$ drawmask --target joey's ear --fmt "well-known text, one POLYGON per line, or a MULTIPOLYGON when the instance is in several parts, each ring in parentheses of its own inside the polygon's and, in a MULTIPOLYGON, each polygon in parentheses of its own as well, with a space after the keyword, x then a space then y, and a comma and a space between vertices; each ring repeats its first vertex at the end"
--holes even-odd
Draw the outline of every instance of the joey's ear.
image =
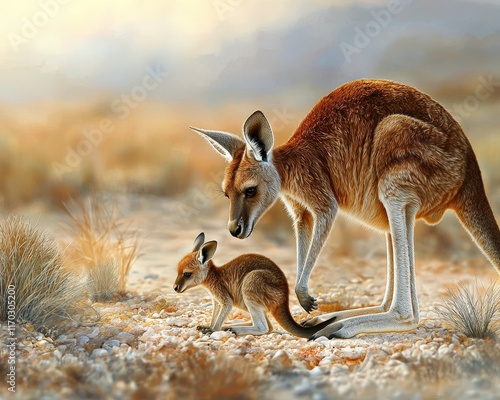
POLYGON ((198 133, 210 143, 214 149, 218 152, 229 162, 233 159, 236 151, 245 145, 245 142, 240 138, 235 135, 229 133, 216 131, 204 130, 199 128, 189 127, 194 131, 198 133))
POLYGON ((210 241, 204 244, 203 244, 198 253, 198 260, 199 260, 201 264, 205 264, 208 261, 214 256, 217 246, 217 242, 215 241, 210 241))
POLYGON ((193 245, 193 249, 192 251, 194 252, 199 250, 203 244, 205 240, 205 236, 203 232, 201 232, 196 238, 193 245))
POLYGON ((243 126, 243 131, 247 147, 247 155, 253 158, 257 161, 269 161, 269 154, 273 147, 274 141, 273 133, 269 122, 265 116, 261 111, 256 111, 251 115, 249 116, 243 126))

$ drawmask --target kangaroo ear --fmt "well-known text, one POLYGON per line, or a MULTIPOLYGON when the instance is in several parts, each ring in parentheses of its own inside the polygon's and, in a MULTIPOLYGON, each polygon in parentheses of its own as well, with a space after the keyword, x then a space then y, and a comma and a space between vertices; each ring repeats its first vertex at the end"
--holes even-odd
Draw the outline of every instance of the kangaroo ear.
POLYGON ((265 116, 261 111, 256 111, 251 115, 249 116, 243 126, 243 131, 247 147, 247 155, 258 161, 268 161, 270 151, 272 150, 274 143, 273 133, 269 122, 265 116))
POLYGON ((229 162, 233 159, 236 151, 245 145, 245 142, 240 138, 235 135, 229 133, 216 131, 204 130, 199 128, 191 127, 189 128, 198 133, 210 143, 214 149, 218 152, 229 162))
POLYGON ((217 246, 217 242, 215 241, 210 241, 204 244, 203 244, 201 248, 198 253, 198 260, 199 260, 201 264, 205 264, 208 261, 214 256, 217 246))
POLYGON ((192 251, 194 252, 199 250, 203 244, 205 240, 205 237, 204 232, 201 232, 196 238, 193 245, 193 249, 192 251))

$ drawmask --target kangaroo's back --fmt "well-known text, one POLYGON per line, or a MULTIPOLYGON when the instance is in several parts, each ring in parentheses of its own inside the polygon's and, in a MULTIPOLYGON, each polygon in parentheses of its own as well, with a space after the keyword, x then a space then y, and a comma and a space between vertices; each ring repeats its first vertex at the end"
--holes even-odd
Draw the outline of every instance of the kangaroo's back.
MULTIPOLYGON (((384 207, 378 200, 378 186, 384 170, 384 163, 389 164, 398 159, 414 157, 420 158, 432 168, 436 160, 448 158, 450 166, 445 167, 461 175, 454 178, 452 192, 457 192, 465 176, 466 155, 470 145, 460 126, 446 110, 429 96, 409 86, 387 80, 359 80, 342 85, 320 100, 299 125, 292 137, 278 149, 285 153, 289 149, 301 149, 302 156, 315 164, 313 168, 317 176, 315 185, 331 186, 339 207, 355 218, 373 227, 385 230, 388 225, 384 207), (435 129, 431 132, 417 127, 412 135, 398 136, 391 124, 391 118, 400 123, 400 116, 407 117, 409 121, 425 124, 435 129)), ((305 189, 311 192, 317 191, 313 187, 305 189)))
POLYGON ((363 79, 347 83, 337 88, 319 100, 302 121, 289 141, 289 143, 299 142, 303 144, 310 141, 335 139, 335 143, 341 143, 351 149, 359 148, 359 143, 369 141, 377 125, 387 116, 397 114, 411 117, 433 125, 450 135, 463 134, 459 125, 443 107, 429 96, 410 86, 391 81, 363 79))

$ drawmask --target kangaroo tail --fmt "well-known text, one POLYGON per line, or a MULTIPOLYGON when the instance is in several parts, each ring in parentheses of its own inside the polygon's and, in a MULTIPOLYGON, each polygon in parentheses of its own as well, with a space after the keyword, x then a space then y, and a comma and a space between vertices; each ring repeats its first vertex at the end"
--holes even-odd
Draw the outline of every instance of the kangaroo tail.
POLYGON ((309 338, 317 332, 333 322, 337 318, 335 317, 331 318, 314 326, 306 327, 299 324, 295 321, 286 305, 278 309, 273 315, 276 320, 284 329, 290 333, 299 337, 309 338))
POLYGON ((464 183, 452 202, 451 207, 456 213, 461 222, 471 236, 474 241, 500 274, 500 230, 498 225, 495 220, 493 212, 486 196, 479 166, 475 156, 470 148, 468 158, 468 163, 464 183))

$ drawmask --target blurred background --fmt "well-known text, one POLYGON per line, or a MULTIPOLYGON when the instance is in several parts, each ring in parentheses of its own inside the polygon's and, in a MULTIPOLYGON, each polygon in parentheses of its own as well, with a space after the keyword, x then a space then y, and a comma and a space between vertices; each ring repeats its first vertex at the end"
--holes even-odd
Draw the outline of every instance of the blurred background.
MULTIPOLYGON (((199 137, 188 129, 190 125, 239 133, 244 119, 258 108, 271 120, 278 144, 285 141, 316 101, 342 83, 360 78, 385 78, 413 85, 440 101, 459 120, 472 143, 482 168, 487 191, 497 217, 500 213, 500 139, 499 124, 500 98, 500 3, 492 0, 404 0, 376 1, 318 0, 284 1, 214 0, 128 1, 28 0, 6 4, 0 16, 0 205, 5 212, 33 209, 40 213, 57 213, 65 201, 96 191, 162 201, 175 206, 165 208, 180 225, 188 224, 197 231, 197 221, 209 216, 224 225, 227 205, 218 190, 226 163, 199 137)), ((455 219, 448 216, 438 228, 417 224, 417 254, 421 257, 482 257, 455 219)), ((375 247, 382 255, 384 240, 340 217, 331 247, 335 254, 368 255, 375 247)), ((275 206, 260 224, 261 235, 280 244, 294 242, 291 225, 280 205, 275 206)))

